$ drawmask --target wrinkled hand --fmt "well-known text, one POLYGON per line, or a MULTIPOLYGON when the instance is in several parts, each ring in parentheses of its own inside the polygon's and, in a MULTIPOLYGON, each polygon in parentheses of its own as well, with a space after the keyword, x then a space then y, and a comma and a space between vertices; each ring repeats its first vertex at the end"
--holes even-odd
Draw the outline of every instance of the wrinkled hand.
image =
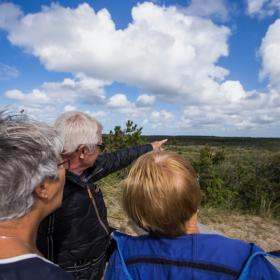
POLYGON ((153 148, 153 150, 160 150, 162 145, 166 143, 168 140, 169 139, 165 139, 160 141, 155 141, 149 144, 151 144, 153 148))

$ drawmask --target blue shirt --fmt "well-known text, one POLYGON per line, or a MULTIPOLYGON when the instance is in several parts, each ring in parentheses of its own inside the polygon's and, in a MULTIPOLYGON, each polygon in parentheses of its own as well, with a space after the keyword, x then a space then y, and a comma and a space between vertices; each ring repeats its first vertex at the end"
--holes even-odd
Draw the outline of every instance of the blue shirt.
POLYGON ((5 259, 0 259, 0 280, 51 280, 49 279, 69 280, 73 279, 71 275, 63 271, 61 268, 47 260, 35 254, 27 254, 5 259))

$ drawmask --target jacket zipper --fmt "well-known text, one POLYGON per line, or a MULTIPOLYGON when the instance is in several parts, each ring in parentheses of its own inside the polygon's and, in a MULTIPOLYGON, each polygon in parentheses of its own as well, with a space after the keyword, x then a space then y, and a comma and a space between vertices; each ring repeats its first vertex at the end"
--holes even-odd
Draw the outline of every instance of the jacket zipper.
POLYGON ((108 236, 109 234, 109 232, 107 228, 103 222, 100 216, 95 200, 93 195, 92 192, 89 187, 87 187, 87 191, 89 196, 91 200, 96 213, 97 217, 99 221, 99 222, 107 234, 108 236))

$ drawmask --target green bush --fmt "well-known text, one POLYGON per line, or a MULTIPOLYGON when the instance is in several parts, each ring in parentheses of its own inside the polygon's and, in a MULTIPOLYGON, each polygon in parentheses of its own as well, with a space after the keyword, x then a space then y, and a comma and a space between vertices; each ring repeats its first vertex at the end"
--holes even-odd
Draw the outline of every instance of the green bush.
MULTIPOLYGON (((142 131, 142 127, 138 128, 138 125, 133 122, 134 121, 128 120, 126 123, 125 129, 124 127, 122 130, 121 126, 115 126, 114 131, 110 130, 109 134, 104 136, 104 143, 106 147, 106 148, 105 152, 109 152, 115 150, 124 148, 138 145, 143 144, 144 141, 141 138, 142 131)), ((123 169, 121 170, 116 172, 111 176, 116 177, 117 177, 121 180, 125 177, 127 173, 127 169, 123 169)))
POLYGON ((137 124, 134 124, 133 121, 129 120, 126 122, 126 126, 123 130, 120 126, 115 126, 114 131, 111 130, 108 135, 105 135, 104 140, 104 142, 106 146, 107 151, 111 151, 113 150, 127 147, 141 144, 144 142, 141 138, 142 131, 142 127, 138 128, 137 124))
POLYGON ((238 193, 235 191, 225 187, 224 179, 219 173, 219 168, 223 163, 225 159, 225 153, 223 149, 215 150, 207 145, 200 149, 199 160, 192 163, 198 174, 202 191, 203 197, 202 204, 205 206, 230 209, 234 207, 237 197, 238 193))
POLYGON ((226 209, 236 209, 254 214, 259 214, 269 216, 280 216, 280 153, 266 152, 267 151, 259 152, 254 150, 242 149, 236 149, 230 153, 226 153, 224 148, 218 149, 206 145, 200 149, 199 156, 193 163, 194 167, 199 175, 203 198, 202 204, 207 207, 212 207, 226 209))

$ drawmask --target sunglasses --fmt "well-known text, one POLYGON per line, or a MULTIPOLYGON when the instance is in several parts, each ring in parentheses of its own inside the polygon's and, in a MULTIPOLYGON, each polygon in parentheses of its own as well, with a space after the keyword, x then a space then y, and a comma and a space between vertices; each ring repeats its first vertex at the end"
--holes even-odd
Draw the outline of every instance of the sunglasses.
POLYGON ((102 143, 100 144, 96 144, 97 148, 98 146, 100 150, 102 153, 104 151, 106 146, 104 145, 106 144, 102 143))
MULTIPOLYGON (((102 144, 95 144, 95 146, 97 146, 100 150, 102 152, 104 151, 106 147, 104 143, 100 143, 102 144)), ((61 154, 65 155, 69 154, 76 153, 78 152, 81 146, 82 145, 84 144, 80 144, 76 149, 74 152, 68 153, 64 152, 61 154)), ((61 164, 62 166, 62 163, 61 164)))

